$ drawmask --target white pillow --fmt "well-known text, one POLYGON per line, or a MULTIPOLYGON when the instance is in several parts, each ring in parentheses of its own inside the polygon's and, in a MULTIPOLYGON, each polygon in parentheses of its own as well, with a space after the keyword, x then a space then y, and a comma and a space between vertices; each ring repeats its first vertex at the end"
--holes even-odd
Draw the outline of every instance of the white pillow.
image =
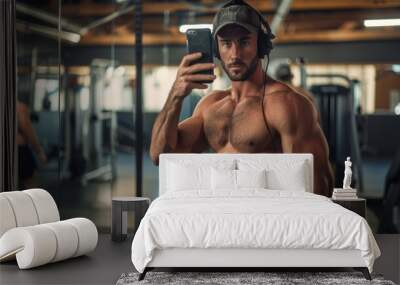
POLYGON ((265 169, 261 170, 224 170, 212 168, 211 171, 211 180, 212 186, 210 187, 214 190, 238 190, 242 188, 266 188, 267 185, 266 180, 266 173, 265 169))
POLYGON ((238 159, 238 170, 255 170, 266 169, 266 173, 267 189, 278 190, 303 191, 310 188, 309 186, 312 181, 309 181, 309 164, 303 160, 296 161, 283 159, 267 160, 269 161, 258 159, 250 160, 238 159))
POLYGON ((170 163, 168 171, 169 173, 167 181, 168 182, 167 186, 169 190, 176 191, 180 191, 198 189, 205 189, 209 188, 209 185, 205 179, 201 179, 209 173, 210 169, 209 167, 187 166, 182 165, 174 163, 170 163))
POLYGON ((269 170, 267 173, 268 188, 276 190, 304 191, 305 192, 307 188, 307 178, 305 170, 306 165, 304 161, 300 163, 296 163, 291 166, 290 169, 283 170, 275 169, 269 170))
POLYGON ((261 169, 263 170, 236 170, 236 176, 237 188, 267 188, 267 177, 266 175, 267 173, 265 169, 261 169))
POLYGON ((217 169, 213 167, 211 169, 211 189, 214 190, 222 189, 231 190, 235 190, 236 188, 236 171, 234 170, 217 169))
POLYGON ((195 163, 195 162, 187 160, 170 160, 167 165, 167 179, 166 184, 167 191, 173 191, 198 190, 211 190, 211 168, 220 169, 235 169, 235 160, 229 160, 203 161, 195 163))

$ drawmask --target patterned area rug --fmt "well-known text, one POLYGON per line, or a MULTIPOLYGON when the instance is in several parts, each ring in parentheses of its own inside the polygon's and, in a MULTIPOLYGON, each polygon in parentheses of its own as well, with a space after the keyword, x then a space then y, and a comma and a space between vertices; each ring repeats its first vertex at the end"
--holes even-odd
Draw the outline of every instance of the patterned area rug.
POLYGON ((373 281, 366 280, 361 272, 148 272, 144 280, 138 281, 139 273, 134 273, 122 274, 116 285, 137 285, 154 284, 161 285, 168 284, 177 285, 196 284, 231 285, 235 284, 239 285, 252 284, 284 285, 305 284, 343 285, 348 284, 364 284, 395 285, 393 281, 384 280, 382 276, 372 274, 373 281))

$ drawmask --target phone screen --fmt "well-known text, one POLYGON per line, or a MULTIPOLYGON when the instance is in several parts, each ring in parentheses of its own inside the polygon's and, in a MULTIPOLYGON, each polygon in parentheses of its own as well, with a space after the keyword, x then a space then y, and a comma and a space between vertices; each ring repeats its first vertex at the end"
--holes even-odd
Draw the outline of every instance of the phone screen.
MULTIPOLYGON (((202 52, 202 57, 191 64, 202 63, 213 63, 213 52, 212 37, 210 29, 188 29, 186 33, 187 39, 187 49, 188 53, 202 52)), ((213 69, 201 71, 198 73, 213 75, 213 69)), ((204 83, 209 83, 213 81, 204 81, 204 83)))

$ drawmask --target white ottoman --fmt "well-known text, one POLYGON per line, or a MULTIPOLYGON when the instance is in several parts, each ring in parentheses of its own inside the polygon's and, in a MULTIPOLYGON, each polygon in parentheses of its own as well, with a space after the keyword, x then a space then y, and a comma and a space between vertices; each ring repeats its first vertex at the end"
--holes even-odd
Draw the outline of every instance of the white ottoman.
POLYGON ((98 239, 98 233, 96 227, 93 222, 85 218, 77 218, 61 221, 57 207, 53 199, 49 193, 42 189, 29 189, 31 190, 7 192, 0 193, 0 262, 16 258, 18 265, 20 269, 26 269, 86 254, 95 249, 98 239))

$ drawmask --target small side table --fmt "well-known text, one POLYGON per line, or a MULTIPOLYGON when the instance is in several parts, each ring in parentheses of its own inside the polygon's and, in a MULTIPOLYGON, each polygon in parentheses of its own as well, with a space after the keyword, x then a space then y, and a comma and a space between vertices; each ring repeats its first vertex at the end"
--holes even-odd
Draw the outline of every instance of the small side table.
POLYGON ((112 197, 112 215, 111 236, 113 241, 124 241, 127 237, 127 215, 128 211, 134 212, 134 232, 136 232, 141 220, 145 214, 150 204, 150 199, 142 197, 112 197))
POLYGON ((364 218, 366 218, 366 199, 361 198, 357 198, 355 199, 331 199, 333 202, 338 204, 345 208, 354 212, 358 214, 364 218))

